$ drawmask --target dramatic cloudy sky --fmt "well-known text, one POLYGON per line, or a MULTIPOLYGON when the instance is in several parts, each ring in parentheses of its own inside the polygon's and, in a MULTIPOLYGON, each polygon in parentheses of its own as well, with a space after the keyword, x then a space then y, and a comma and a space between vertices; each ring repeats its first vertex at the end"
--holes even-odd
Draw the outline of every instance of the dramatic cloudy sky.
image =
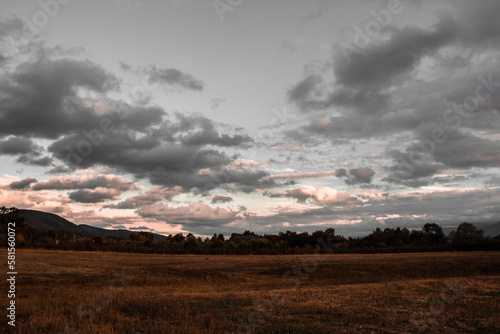
POLYGON ((467 1, 263 0, 53 0, 25 1, 3 0, 0 5, 0 205, 54 212, 78 224, 151 231, 164 234, 183 232, 202 236, 251 230, 262 234, 289 230, 310 232, 333 226, 347 235, 386 226, 418 227, 429 221, 452 227, 461 222, 500 221, 500 2, 496 0, 467 1))

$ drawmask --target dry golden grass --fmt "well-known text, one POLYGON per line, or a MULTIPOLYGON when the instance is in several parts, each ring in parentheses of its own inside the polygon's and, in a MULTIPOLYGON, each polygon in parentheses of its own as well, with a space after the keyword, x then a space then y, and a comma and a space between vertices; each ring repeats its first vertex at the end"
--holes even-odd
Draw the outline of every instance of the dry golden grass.
MULTIPOLYGON (((500 333, 500 256, 493 252, 401 254, 288 256, 247 256, 155 255, 17 250, 17 333, 232 333, 236 332, 277 333, 500 333)), ((2 297, 2 310, 6 309, 6 298, 2 297)), ((2 295, 6 295, 7 285, 3 283, 2 295)), ((7 327, 5 314, 1 327, 7 327)), ((0 252, 6 260, 6 249, 0 252)), ((8 271, 4 262, 3 271, 8 271)))

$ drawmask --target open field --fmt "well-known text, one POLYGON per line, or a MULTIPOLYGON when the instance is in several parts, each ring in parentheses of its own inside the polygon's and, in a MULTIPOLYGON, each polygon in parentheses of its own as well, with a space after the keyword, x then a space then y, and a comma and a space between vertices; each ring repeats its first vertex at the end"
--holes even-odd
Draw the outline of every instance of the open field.
MULTIPOLYGON (((275 333, 495 333, 500 333, 500 255, 493 252, 354 255, 275 256, 185 256, 17 250, 17 333, 232 333, 236 332, 275 333)), ((7 286, 3 279, 2 294, 6 296, 7 286)), ((2 297, 2 310, 7 307, 6 298, 2 297)), ((7 252, 3 248, 0 253, 6 260, 7 252)), ((6 327, 6 319, 4 314, 1 327, 6 327)), ((1 269, 7 273, 5 261, 1 269)))

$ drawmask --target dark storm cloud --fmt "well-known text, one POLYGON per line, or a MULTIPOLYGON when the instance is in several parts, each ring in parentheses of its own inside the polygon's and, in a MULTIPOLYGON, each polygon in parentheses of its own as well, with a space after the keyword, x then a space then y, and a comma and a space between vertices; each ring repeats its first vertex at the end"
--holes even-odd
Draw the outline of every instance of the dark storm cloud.
MULTIPOLYGON (((219 187, 229 187, 233 190, 251 192, 257 187, 273 186, 275 181, 263 179, 269 174, 261 171, 230 171, 229 178, 223 167, 231 163, 232 158, 212 147, 233 148, 249 148, 255 142, 241 129, 214 122, 200 114, 167 114, 162 108, 150 105, 148 101, 137 102, 133 105, 107 98, 106 93, 119 88, 119 79, 94 62, 71 59, 71 53, 58 48, 48 50, 41 41, 38 45, 28 45, 26 50, 32 60, 16 65, 0 79, 0 132, 3 136, 14 135, 20 137, 3 140, 0 144, 3 153, 17 156, 18 163, 46 166, 57 165, 49 173, 66 173, 71 170, 96 166, 107 166, 122 172, 128 172, 140 179, 149 179, 153 184, 171 187, 180 186, 185 190, 204 192, 219 187), (27 139, 42 138, 52 140, 48 147, 49 156, 42 156, 40 149, 27 139), (86 90, 101 96, 98 100, 82 97, 86 90), (207 169, 211 171, 208 175, 199 172, 207 169)), ((166 84, 200 92, 205 84, 191 75, 172 68, 159 68, 155 66, 134 68, 122 62, 122 70, 148 75, 151 83, 166 84)), ((94 202, 102 198, 112 198, 115 194, 107 194, 100 191, 77 191, 71 195, 77 201, 94 202)), ((9 34, 6 23, 1 22, 2 33, 9 34)), ((86 187, 79 190, 90 190, 86 187)), ((40 190, 43 184, 37 186, 40 190)))
POLYGON ((302 126, 285 135, 288 139, 305 138, 315 135, 335 139, 388 138, 395 134, 409 133, 408 137, 398 143, 407 148, 389 155, 394 162, 384 168, 388 175, 382 180, 414 188, 444 181, 433 176, 446 168, 499 167, 500 146, 497 141, 479 136, 477 131, 496 132, 500 123, 499 102, 500 81, 499 60, 494 55, 500 47, 500 26, 496 13, 500 12, 500 1, 473 2, 459 1, 456 6, 457 11, 441 15, 436 24, 428 28, 406 27, 391 27, 386 31, 387 39, 369 42, 357 52, 347 55, 339 53, 333 58, 334 82, 328 84, 321 73, 308 75, 288 91, 288 100, 312 115, 310 125, 302 126), (452 73, 451 79, 445 76, 423 83, 414 79, 415 71, 425 56, 434 62, 438 73, 452 73), (443 128, 448 140, 438 145, 432 152, 422 152, 421 145, 427 145, 432 137, 432 129, 443 128), (326 122, 321 120, 313 112, 331 107, 334 113, 326 122), (473 111, 464 112, 470 99, 478 95, 478 90, 483 97, 473 111), (487 66, 478 66, 471 60, 480 56, 490 60, 487 66), (454 53, 448 57, 445 48, 460 54, 460 50, 468 50, 458 60, 454 53), (410 84, 411 90, 404 87, 410 84))
POLYGON ((113 200, 117 199, 117 193, 104 190, 98 190, 80 189, 70 193, 69 196, 70 199, 76 202, 83 203, 98 203, 109 200, 113 200))
POLYGON ((349 87, 338 86, 328 97, 325 105, 329 107, 333 105, 350 108, 360 112, 373 113, 382 110, 388 103, 390 96, 382 91, 379 87, 375 87, 367 89, 353 89, 349 87))
POLYGON ((117 131, 137 131, 143 133, 150 133, 152 128, 164 122, 164 118, 167 114, 161 107, 149 107, 133 105, 121 105, 112 111, 119 117, 112 118, 113 122, 113 128, 117 127, 117 131))
POLYGON ((418 65, 424 56, 431 55, 446 46, 452 45, 473 46, 481 45, 485 48, 494 48, 493 42, 500 40, 500 25, 496 14, 500 9, 500 2, 492 0, 478 2, 462 1, 458 3, 459 14, 455 17, 451 15, 442 15, 438 23, 430 29, 424 29, 412 27, 405 27, 401 29, 393 28, 389 40, 380 44, 370 44, 362 49, 362 53, 353 53, 349 58, 342 54, 338 54, 334 61, 334 68, 336 83, 346 87, 364 90, 390 86, 403 79, 408 79, 407 74, 418 65))
POLYGON ((500 145, 498 141, 482 138, 475 135, 450 126, 444 127, 431 126, 429 125, 420 128, 417 132, 417 141, 409 145, 404 152, 393 150, 388 152, 393 160, 393 165, 385 168, 391 175, 384 181, 404 181, 402 184, 409 180, 424 182, 424 180, 440 172, 445 168, 469 169, 475 167, 483 168, 500 167, 500 145), (437 129, 443 132, 440 141, 433 141, 433 132, 437 129))
POLYGON ((399 184, 414 188, 429 185, 431 182, 430 177, 442 171, 446 167, 439 163, 434 162, 433 158, 428 154, 421 150, 417 150, 416 145, 408 148, 403 152, 396 150, 391 150, 386 153, 392 158, 392 165, 383 167, 388 174, 382 181, 392 183, 399 184))
POLYGON ((365 168, 359 167, 355 169, 350 169, 349 174, 349 179, 346 180, 347 184, 351 184, 351 185, 355 184, 364 183, 371 183, 372 179, 375 174, 374 170, 370 168, 365 168))
POLYGON ((69 193, 69 198, 75 202, 86 203, 97 203, 110 200, 115 200, 124 192, 131 190, 138 190, 134 183, 119 176, 107 174, 109 175, 88 175, 74 177, 68 176, 53 177, 46 181, 35 183, 31 189, 36 191, 43 190, 55 190, 59 191, 64 190, 76 190, 69 193))
POLYGON ((169 84, 167 85, 177 86, 191 90, 199 91, 203 90, 204 86, 203 82, 197 79, 191 75, 174 68, 163 69, 152 66, 144 72, 149 75, 149 82, 154 83, 169 84))
POLYGON ((250 193, 257 189, 264 189, 273 187, 278 184, 272 179, 267 177, 271 175, 269 173, 261 170, 255 171, 230 171, 231 179, 235 184, 236 189, 245 193, 250 193))
POLYGON ((432 183, 446 181, 432 176, 439 173, 446 168, 469 169, 474 167, 483 168, 500 167, 500 146, 499 142, 484 138, 479 137, 451 127, 444 128, 443 132, 445 141, 441 142, 433 142, 431 131, 436 127, 423 127, 418 134, 419 141, 408 146, 404 152, 397 150, 393 150, 387 153, 393 158, 393 164, 384 168, 390 174, 383 181, 405 185, 411 187, 418 187, 431 184, 432 183))
POLYGON ((228 196, 220 195, 214 195, 212 198, 212 204, 221 203, 225 203, 233 201, 233 198, 228 196))
POLYGON ((19 190, 29 188, 32 183, 36 183, 38 182, 36 178, 29 177, 22 180, 12 182, 9 186, 9 188, 15 190, 19 190))
POLYGON ((85 107, 77 94, 78 88, 85 88, 99 93, 103 93, 118 87, 118 80, 99 66, 89 61, 81 61, 66 59, 51 60, 43 58, 32 62, 25 63, 18 66, 15 72, 3 77, 0 81, 0 133, 27 136, 32 136, 55 139, 62 135, 88 127, 92 127, 98 121, 98 116, 92 108, 85 107))
POLYGON ((412 179, 432 176, 442 170, 444 166, 440 164, 435 163, 426 155, 420 150, 415 146, 412 146, 404 151, 406 152, 401 152, 397 150, 391 151, 390 154, 396 164, 388 169, 392 172, 405 171, 406 166, 404 164, 406 161, 412 163, 416 169, 410 174, 412 179))
POLYGON ((440 17, 440 21, 429 29, 425 29, 413 27, 391 27, 388 40, 380 43, 368 43, 358 51, 351 54, 337 53, 332 64, 336 81, 331 85, 326 85, 322 76, 318 74, 311 74, 292 87, 288 93, 288 99, 299 106, 304 111, 327 108, 333 106, 340 106, 349 107, 364 114, 383 112, 390 98, 386 90, 391 87, 411 78, 411 72, 418 65, 424 56, 434 55, 443 48, 451 45, 458 46, 472 47, 471 52, 479 52, 487 48, 497 48, 500 34, 500 25, 495 14, 500 8, 498 1, 485 1, 472 4, 466 1, 462 1, 457 4, 459 14, 455 17, 449 15, 440 17))
POLYGON ((212 145, 227 147, 246 147, 254 141, 246 135, 237 134, 231 135, 225 134, 220 130, 216 130, 215 124, 210 120, 198 115, 185 115, 177 114, 170 118, 164 118, 160 125, 156 125, 158 118, 163 117, 163 112, 156 109, 147 109, 143 108, 130 110, 128 116, 123 121, 119 120, 113 123, 113 128, 105 133, 101 133, 95 138, 97 145, 90 145, 89 136, 83 133, 64 136, 50 145, 49 150, 54 156, 73 168, 91 167, 95 165, 105 165, 126 172, 131 173, 138 178, 148 178, 153 184, 165 186, 182 186, 186 191, 195 188, 209 190, 222 184, 231 183, 237 184, 244 191, 248 191, 252 185, 262 184, 258 180, 268 175, 265 173, 256 173, 245 175, 241 173, 235 173, 230 181, 226 182, 223 176, 220 183, 216 183, 207 175, 198 175, 200 169, 211 168, 217 171, 221 166, 229 164, 231 160, 226 154, 205 146, 212 145), (82 143, 86 143, 88 152, 82 149, 82 143), (141 114, 143 119, 139 122, 134 122, 141 114))
POLYGON ((27 154, 31 154, 42 148, 35 144, 29 139, 22 138, 18 137, 10 137, 6 139, 1 141, 0 142, 0 154, 11 155, 27 154))
POLYGON ((456 37, 456 27, 447 21, 440 24, 433 30, 429 31, 416 28, 406 27, 393 34, 391 39, 380 45, 375 45, 367 48, 363 54, 354 54, 348 59, 343 54, 339 54, 334 61, 334 71, 337 84, 340 84, 350 88, 364 89, 373 89, 377 87, 386 87, 392 85, 399 76, 405 74, 416 66, 424 55, 432 53, 453 41, 456 37))
POLYGON ((500 40, 500 23, 498 19, 498 14, 500 11, 500 2, 493 0, 485 0, 478 2, 473 2, 465 0, 461 0, 460 5, 462 9, 461 17, 458 19, 461 26, 459 31, 461 40, 468 45, 481 48, 490 48, 494 46, 498 47, 498 43, 500 40))
POLYGON ((288 93, 288 100, 295 103, 299 106, 301 110, 306 111, 317 109, 323 109, 325 106, 325 102, 322 97, 323 97, 325 88, 323 79, 320 75, 312 74, 305 78, 289 89, 288 93))
POLYGON ((355 53, 347 57, 341 53, 337 54, 334 60, 335 85, 329 95, 325 96, 326 87, 321 76, 316 74, 310 75, 291 88, 288 93, 288 99, 297 104, 303 111, 326 108, 335 105, 352 107, 356 110, 366 112, 374 112, 385 106, 388 96, 382 90, 391 86, 401 75, 406 74, 418 64, 423 56, 435 51, 451 42, 455 37, 454 26, 446 22, 438 26, 435 30, 429 31, 408 27, 393 33, 390 40, 381 45, 374 45, 366 47, 363 54, 355 53))
POLYGON ((271 174, 264 171, 234 170, 223 170, 219 168, 212 168, 215 170, 208 174, 200 174, 190 171, 171 171, 160 169, 148 173, 149 180, 154 184, 166 186, 170 187, 175 186, 181 186, 185 190, 192 190, 193 192, 203 194, 213 189, 220 188, 230 191, 241 191, 246 193, 250 193, 257 189, 264 189, 276 186, 275 180, 265 178, 271 174))
POLYGON ((500 167, 500 142, 483 138, 458 130, 451 130, 447 132, 447 140, 441 144, 437 144, 433 154, 434 159, 438 162, 450 167, 459 168, 484 167, 500 167))
POLYGON ((139 174, 150 172, 158 169, 168 171, 193 171, 203 168, 210 168, 231 162, 224 154, 215 150, 184 146, 179 144, 163 143, 151 137, 137 137, 134 133, 122 132, 117 132, 103 135, 101 143, 93 147, 90 154, 82 157, 80 162, 68 153, 67 146, 72 147, 77 152, 79 143, 87 139, 82 135, 66 136, 55 142, 48 149, 56 157, 75 167, 90 167, 96 164, 101 164, 122 169, 128 172, 139 174))
MULTIPOLYGON (((62 160, 74 168, 89 167, 96 165, 105 165, 132 174, 138 178, 148 178, 153 184, 171 187, 176 186, 182 186, 186 191, 197 187, 199 191, 210 190, 224 184, 234 184, 243 191, 254 191, 254 186, 275 184, 273 182, 260 180, 269 174, 262 172, 222 172, 220 167, 228 164, 232 161, 226 154, 210 148, 205 148, 201 145, 189 145, 182 143, 188 136, 177 135, 170 133, 163 135, 171 140, 180 142, 166 142, 158 140, 159 133, 152 136, 138 136, 126 129, 118 129, 103 136, 98 145, 93 146, 90 153, 84 156, 77 155, 78 145, 87 139, 84 135, 67 136, 56 141, 49 147, 49 151, 57 158, 62 160), (212 169, 217 173, 213 176, 197 174, 200 169, 212 169)), ((241 140, 235 140, 230 137, 219 137, 225 140, 238 144, 241 140)), ((183 126, 190 128, 189 122, 180 126, 182 131, 183 126)))
POLYGON ((158 135, 169 141, 176 142, 190 146, 214 145, 224 147, 237 147, 246 148, 252 145, 254 142, 252 138, 245 134, 240 134, 236 133, 232 135, 222 133, 222 129, 217 129, 217 126, 223 126, 218 124, 200 114, 187 114, 175 113, 175 121, 166 123, 157 130, 158 135))
POLYGON ((43 151, 43 147, 35 144, 32 140, 18 137, 9 137, 9 138, 0 142, 0 154, 11 155, 19 156, 16 160, 19 163, 29 165, 44 166, 49 166, 52 162, 52 157, 40 157, 43 151))
POLYGON ((335 171, 335 175, 340 178, 348 177, 348 174, 346 169, 339 169, 335 171))
POLYGON ((372 182, 372 179, 375 174, 374 170, 370 168, 365 168, 359 167, 355 169, 350 169, 348 173, 346 169, 339 169, 335 171, 335 175, 340 178, 344 178, 346 184, 350 185, 361 184, 363 183, 368 184, 372 182))

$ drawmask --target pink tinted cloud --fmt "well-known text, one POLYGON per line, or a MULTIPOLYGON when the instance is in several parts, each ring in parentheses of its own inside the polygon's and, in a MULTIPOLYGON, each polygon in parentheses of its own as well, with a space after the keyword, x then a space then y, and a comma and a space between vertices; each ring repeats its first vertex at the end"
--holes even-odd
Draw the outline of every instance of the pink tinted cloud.
POLYGON ((233 221, 239 217, 243 217, 236 211, 218 207, 212 207, 206 204, 200 202, 196 202, 185 206, 171 207, 166 203, 156 203, 142 208, 138 210, 139 215, 143 217, 159 219, 160 220, 164 220, 168 223, 174 223, 174 224, 190 222, 205 222, 228 223, 233 221))
POLYGON ((25 191, 17 191, 0 189, 0 202, 2 206, 11 207, 15 207, 21 209, 28 209, 52 212, 60 212, 69 211, 70 209, 68 204, 72 202, 67 195, 63 195, 53 192, 49 192, 45 191, 41 192, 25 191))
POLYGON ((251 166, 260 168, 264 168, 268 166, 268 163, 256 161, 251 159, 238 158, 240 159, 234 159, 233 164, 234 164, 242 166, 251 166))
POLYGON ((324 130, 329 126, 331 122, 330 117, 326 117, 321 119, 316 123, 316 127, 320 129, 324 130))
POLYGON ((331 204, 354 205, 358 205, 363 203, 357 198, 352 196, 349 192, 345 191, 338 191, 334 189, 327 187, 302 186, 298 188, 291 188, 286 190, 283 194, 284 196, 289 197, 295 198, 300 203, 304 203, 308 198, 312 198, 314 204, 331 204))

